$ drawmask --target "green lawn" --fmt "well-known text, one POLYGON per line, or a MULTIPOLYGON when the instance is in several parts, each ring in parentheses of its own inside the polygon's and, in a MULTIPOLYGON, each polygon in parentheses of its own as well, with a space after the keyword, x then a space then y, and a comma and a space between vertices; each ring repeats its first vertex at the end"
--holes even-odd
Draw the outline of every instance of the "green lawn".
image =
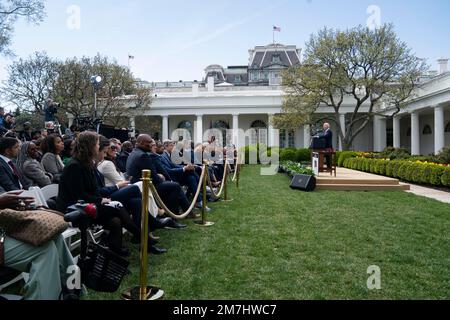
MULTIPOLYGON (((230 193, 234 201, 226 203, 222 202, 211 204, 213 210, 208 219, 217 223, 211 228, 201 228, 188 221, 189 228, 185 230, 162 230, 157 233, 161 238, 161 246, 170 249, 166 255, 149 255, 149 282, 165 290, 165 299, 396 299, 450 299, 450 205, 403 192, 339 192, 321 191, 306 193, 289 189, 289 178, 285 175, 259 176, 259 166, 245 166, 242 171, 239 191, 232 185, 230 193), (368 290, 366 284, 368 279, 367 268, 372 265, 381 267, 381 290, 368 290)), ((87 299, 119 299, 121 290, 138 284, 139 272, 138 253, 135 246, 131 265, 132 275, 125 278, 121 289, 113 294, 101 294, 91 291, 87 299)))

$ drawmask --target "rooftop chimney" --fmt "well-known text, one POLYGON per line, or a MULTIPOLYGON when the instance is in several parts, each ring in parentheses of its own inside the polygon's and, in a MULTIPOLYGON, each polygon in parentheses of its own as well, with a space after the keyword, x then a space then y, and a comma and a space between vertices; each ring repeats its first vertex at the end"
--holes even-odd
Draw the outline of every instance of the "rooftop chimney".
POLYGON ((207 86, 208 92, 213 92, 214 90, 214 77, 211 77, 211 76, 207 78, 207 86))
POLYGON ((442 74, 448 71, 448 63, 449 59, 447 58, 442 58, 438 60, 439 68, 439 74, 442 74))
POLYGON ((195 97, 197 97, 199 93, 199 84, 197 83, 193 83, 192 90, 194 98, 195 97))

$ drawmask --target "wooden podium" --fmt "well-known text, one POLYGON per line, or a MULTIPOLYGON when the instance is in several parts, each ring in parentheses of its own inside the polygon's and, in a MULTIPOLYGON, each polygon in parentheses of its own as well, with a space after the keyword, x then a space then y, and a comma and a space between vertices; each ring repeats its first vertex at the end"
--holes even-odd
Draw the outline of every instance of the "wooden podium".
POLYGON ((313 148, 312 153, 318 153, 319 155, 319 173, 322 172, 330 172, 330 175, 333 175, 333 171, 334 171, 334 175, 336 178, 336 161, 335 157, 336 153, 333 149, 314 149, 313 148), (331 157, 331 167, 329 168, 325 166, 326 161, 325 160, 325 155, 330 155, 331 157))

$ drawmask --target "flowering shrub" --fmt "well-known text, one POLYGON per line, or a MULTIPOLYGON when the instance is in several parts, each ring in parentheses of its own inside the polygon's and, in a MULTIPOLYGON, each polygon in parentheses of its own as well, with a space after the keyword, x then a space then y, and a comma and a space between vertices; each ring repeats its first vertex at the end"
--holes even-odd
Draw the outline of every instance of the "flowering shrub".
POLYGON ((289 175, 300 174, 305 174, 314 176, 314 173, 312 169, 301 164, 296 162, 290 161, 282 161, 280 164, 280 170, 281 172, 285 172, 289 175))
POLYGON ((433 163, 422 161, 395 160, 383 159, 370 159, 359 157, 354 158, 348 158, 343 162, 343 166, 350 169, 368 172, 383 175, 390 177, 397 178, 414 183, 425 184, 436 186, 450 186, 450 165, 433 163))

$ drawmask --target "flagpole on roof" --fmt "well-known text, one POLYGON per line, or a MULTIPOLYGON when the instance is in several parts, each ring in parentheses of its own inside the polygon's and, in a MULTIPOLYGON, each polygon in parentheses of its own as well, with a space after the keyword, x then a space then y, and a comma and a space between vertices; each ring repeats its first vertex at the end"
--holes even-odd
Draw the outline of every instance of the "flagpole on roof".
POLYGON ((133 58, 135 57, 130 54, 128 54, 128 69, 131 70, 130 67, 130 60, 133 59, 135 59, 133 58))
POLYGON ((275 46, 275 27, 274 25, 272 29, 273 33, 273 43, 275 46))

